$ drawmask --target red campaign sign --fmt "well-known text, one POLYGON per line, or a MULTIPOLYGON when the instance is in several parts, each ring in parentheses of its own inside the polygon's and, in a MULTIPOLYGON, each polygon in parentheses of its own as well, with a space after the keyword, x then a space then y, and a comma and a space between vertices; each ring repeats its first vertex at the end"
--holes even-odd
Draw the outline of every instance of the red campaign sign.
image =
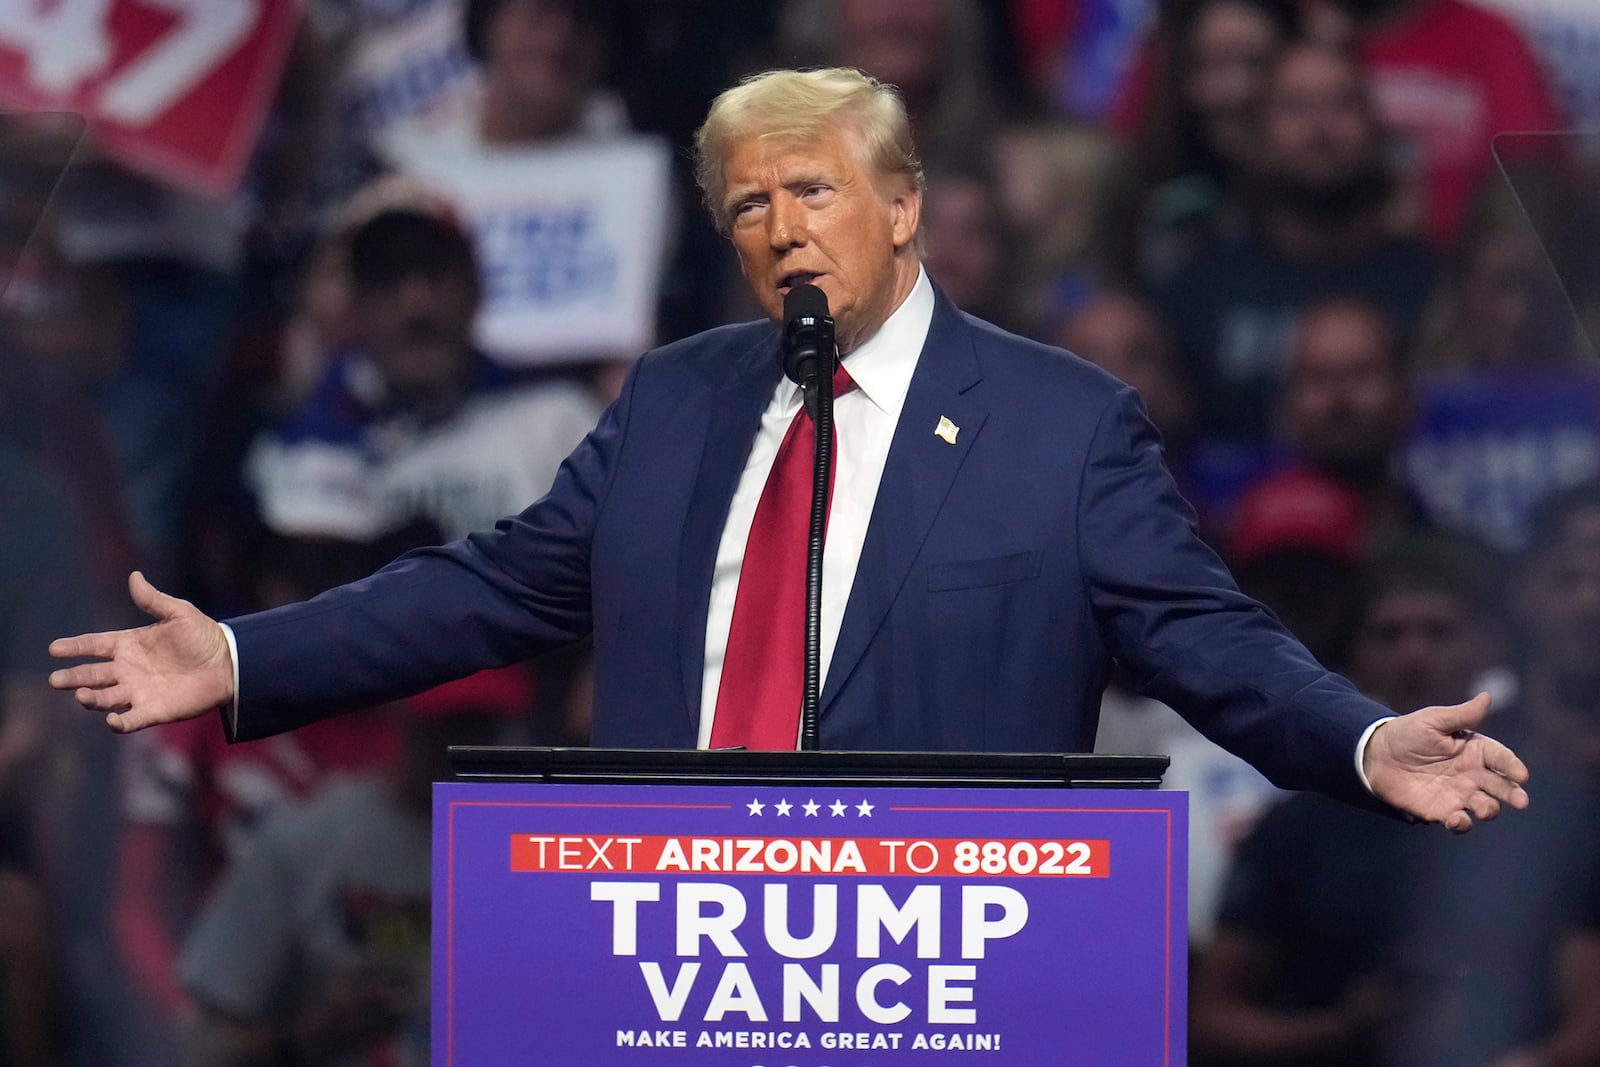
POLYGON ((77 111, 89 122, 93 144, 109 156, 155 176, 217 197, 226 196, 237 187, 276 89, 293 35, 296 17, 295 0, 12 0, 0 3, 0 105, 23 110, 77 111))
POLYGON ((517 872, 816 875, 837 876, 1104 877, 1110 876, 1110 840, 899 838, 629 836, 596 834, 541 835, 515 834, 510 837, 510 870, 517 872))

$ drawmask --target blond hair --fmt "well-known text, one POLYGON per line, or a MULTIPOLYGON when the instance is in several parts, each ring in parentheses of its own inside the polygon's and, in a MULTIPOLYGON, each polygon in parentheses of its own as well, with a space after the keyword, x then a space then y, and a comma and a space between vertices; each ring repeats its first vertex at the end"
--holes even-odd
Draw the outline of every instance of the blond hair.
POLYGON ((897 90, 853 68, 830 68, 804 71, 778 70, 752 75, 717 97, 695 137, 695 176, 706 205, 720 230, 726 231, 728 223, 722 167, 733 142, 754 137, 801 143, 816 142, 830 130, 842 128, 858 137, 863 159, 883 177, 898 176, 919 191, 926 181, 913 145, 907 113, 897 90))

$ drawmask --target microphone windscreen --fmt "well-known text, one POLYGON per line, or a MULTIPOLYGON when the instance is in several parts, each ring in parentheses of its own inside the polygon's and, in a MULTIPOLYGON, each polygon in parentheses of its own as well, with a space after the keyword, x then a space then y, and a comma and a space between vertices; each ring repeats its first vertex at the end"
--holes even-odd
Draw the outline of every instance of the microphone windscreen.
POLYGON ((785 297, 784 304, 784 319, 786 324, 793 324, 798 319, 809 317, 814 318, 822 318, 828 316, 829 310, 826 294, 818 287, 812 284, 806 283, 792 287, 785 297))

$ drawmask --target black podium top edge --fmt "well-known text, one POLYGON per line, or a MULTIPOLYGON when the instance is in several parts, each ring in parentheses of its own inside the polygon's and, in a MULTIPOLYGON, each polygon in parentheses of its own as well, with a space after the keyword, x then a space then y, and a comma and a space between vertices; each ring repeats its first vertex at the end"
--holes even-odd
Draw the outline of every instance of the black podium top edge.
POLYGON ((453 746, 449 750, 450 765, 457 779, 586 783, 779 784, 794 782, 894 786, 959 786, 1087 788, 1158 788, 1170 760, 1165 756, 1058 753, 975 753, 698 750, 646 750, 540 747, 453 746))

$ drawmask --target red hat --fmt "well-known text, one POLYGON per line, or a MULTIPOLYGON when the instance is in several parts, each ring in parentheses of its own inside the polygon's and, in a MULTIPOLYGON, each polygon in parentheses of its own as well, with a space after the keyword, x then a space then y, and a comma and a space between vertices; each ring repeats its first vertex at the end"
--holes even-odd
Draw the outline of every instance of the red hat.
POLYGON ((1357 563, 1363 558, 1367 537, 1367 520, 1361 499, 1347 486, 1308 469, 1290 469, 1269 476, 1249 486, 1238 500, 1231 546, 1233 563, 1245 566, 1274 551, 1303 550, 1318 552, 1347 563, 1357 563))

